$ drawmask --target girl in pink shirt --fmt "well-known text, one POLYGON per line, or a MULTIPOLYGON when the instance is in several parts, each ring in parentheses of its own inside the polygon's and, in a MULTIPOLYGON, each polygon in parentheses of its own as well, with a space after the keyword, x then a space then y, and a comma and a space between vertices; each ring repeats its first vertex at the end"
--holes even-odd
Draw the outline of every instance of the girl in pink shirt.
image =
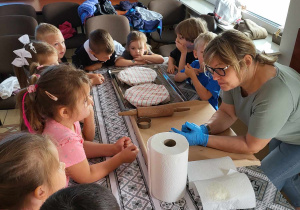
POLYGON ((84 141, 78 121, 84 120, 84 126, 89 126, 90 130, 90 134, 94 139, 94 114, 92 106, 93 101, 90 95, 90 81, 84 72, 76 69, 72 65, 60 64, 60 65, 47 67, 43 72, 35 85, 30 86, 19 93, 20 108, 24 122, 30 132, 42 133, 51 137, 58 150, 60 160, 66 164, 66 175, 79 183, 88 183, 96 181, 107 175, 123 163, 130 163, 135 159, 139 149, 133 145, 129 137, 122 137, 114 144, 101 144, 89 141, 84 141), (92 165, 89 165, 87 158, 101 157, 102 156, 114 156, 106 161, 92 165))

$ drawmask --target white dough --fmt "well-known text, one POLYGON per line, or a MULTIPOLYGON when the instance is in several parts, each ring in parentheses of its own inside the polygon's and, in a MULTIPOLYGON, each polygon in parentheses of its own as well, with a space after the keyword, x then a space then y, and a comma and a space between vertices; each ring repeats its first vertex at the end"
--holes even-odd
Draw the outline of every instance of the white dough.
POLYGON ((119 80, 131 86, 139 85, 140 84, 151 83, 156 79, 157 75, 157 73, 152 69, 144 67, 129 67, 131 68, 127 68, 119 72, 117 76, 119 80))
POLYGON ((150 83, 149 84, 145 84, 134 86, 126 90, 124 95, 125 99, 129 101, 130 103, 136 107, 142 107, 155 105, 159 104, 163 102, 167 102, 170 100, 170 96, 168 90, 162 85, 158 85, 150 83))

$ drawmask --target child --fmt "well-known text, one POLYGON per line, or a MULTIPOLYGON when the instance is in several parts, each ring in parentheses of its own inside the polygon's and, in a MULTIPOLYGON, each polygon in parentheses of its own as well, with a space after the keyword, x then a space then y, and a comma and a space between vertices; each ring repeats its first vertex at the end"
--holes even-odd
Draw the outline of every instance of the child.
POLYGON ((183 70, 179 72, 175 75, 174 80, 178 82, 181 82, 187 79, 189 83, 193 85, 197 92, 201 100, 208 100, 211 105, 217 110, 218 108, 218 99, 220 90, 220 86, 219 86, 217 81, 213 80, 212 78, 205 75, 203 70, 204 68, 203 57, 203 53, 205 48, 211 40, 215 38, 217 35, 211 32, 206 32, 201 34, 195 39, 194 44, 195 48, 193 51, 195 58, 198 58, 198 60, 193 61, 190 66, 188 63, 183 70))
POLYGON ((72 57, 72 63, 78 68, 83 69, 87 71, 94 71, 100 69, 103 65, 110 66, 115 65, 115 58, 116 54, 114 50, 114 43, 112 38, 110 34, 106 31, 101 29, 98 29, 93 31, 89 34, 89 38, 83 45, 76 49, 75 53, 72 57))
POLYGON ((18 133, 7 136, 0 141, 0 202, 0 209, 27 209, 38 210, 45 200, 52 194, 58 190, 66 186, 65 166, 64 163, 59 162, 57 149, 49 139, 40 135, 35 135, 27 133, 18 133))
MULTIPOLYGON (((35 34, 35 39, 41 41, 46 42, 51 45, 54 46, 57 51, 58 55, 58 62, 61 63, 67 63, 67 59, 65 57, 66 50, 65 41, 63 36, 61 32, 56 26, 46 23, 41 23, 36 27, 35 34)), ((92 85, 96 85, 101 84, 104 82, 104 77, 100 74, 88 74, 89 79, 90 78, 92 85)))
MULTIPOLYGON (((45 42, 32 41, 24 46, 25 50, 31 54, 30 58, 25 58, 29 65, 29 69, 31 77, 28 79, 28 73, 25 73, 26 69, 22 66, 14 66, 16 74, 20 83, 21 88, 27 87, 31 83, 35 83, 39 76, 48 66, 53 65, 58 65, 58 58, 56 49, 52 46, 45 42)), ((83 135, 85 140, 90 141, 94 140, 94 135, 95 131, 93 128, 94 124, 94 120, 93 116, 90 116, 82 121, 84 122, 83 129, 83 135)), ((21 130, 27 129, 21 121, 21 130)), ((14 61, 13 64, 17 64, 14 61)))
MULTIPOLYGON (((79 121, 88 118, 93 118, 93 113, 92 102, 90 94, 90 86, 89 79, 83 71, 75 69, 72 65, 61 64, 57 66, 51 66, 44 70, 41 75, 36 84, 29 86, 28 90, 20 91, 18 98, 20 110, 22 110, 23 119, 30 132, 42 133, 51 137, 58 149, 60 161, 66 163, 66 174, 78 183, 88 183, 96 181, 107 175, 123 163, 129 163, 135 160, 139 148, 132 144, 130 138, 126 137, 122 137, 114 144, 100 144, 83 140, 79 123, 79 121), (113 156, 109 160, 96 164, 90 166, 87 160, 89 158, 101 157, 102 156, 113 156)), ((94 124, 89 127, 94 130, 94 124)))
POLYGON ((56 26, 46 23, 42 23, 38 25, 35 30, 35 38, 36 40, 46 42, 51 45, 55 47, 58 53, 59 63, 63 62, 67 62, 67 58, 66 60, 65 55, 66 50, 65 41, 63 36, 61 32, 56 26))
POLYGON ((120 208, 115 198, 110 190, 97 184, 93 183, 94 184, 82 184, 73 186, 60 190, 48 198, 42 206, 40 210, 66 209, 70 209, 93 210, 119 210, 120 208))
POLYGON ((25 66, 21 66, 16 63, 13 62, 15 72, 20 84, 20 87, 23 88, 28 86, 28 79, 29 75, 31 75, 35 73, 39 74, 39 71, 42 67, 43 66, 58 65, 58 55, 56 49, 52 46, 47 43, 43 42, 40 42, 34 41, 30 43, 29 43, 24 46, 25 50, 31 54, 31 58, 26 57, 26 60, 29 65, 28 69, 23 67, 25 66))
POLYGON ((151 52, 150 47, 147 43, 147 39, 145 34, 141 32, 137 31, 133 31, 128 34, 127 38, 126 49, 123 53, 122 56, 117 59, 115 65, 118 66, 130 66, 147 64, 152 63, 160 64, 164 62, 164 60, 162 56, 151 52))
POLYGON ((193 51, 194 47, 193 43, 194 41, 198 36, 200 34, 207 31, 206 22, 199 18, 190 18, 181 22, 176 26, 175 31, 177 35, 176 42, 176 47, 170 54, 168 62, 168 67, 167 72, 171 74, 175 73, 175 69, 182 70, 187 63, 192 63, 192 62, 197 59, 194 57, 193 51))

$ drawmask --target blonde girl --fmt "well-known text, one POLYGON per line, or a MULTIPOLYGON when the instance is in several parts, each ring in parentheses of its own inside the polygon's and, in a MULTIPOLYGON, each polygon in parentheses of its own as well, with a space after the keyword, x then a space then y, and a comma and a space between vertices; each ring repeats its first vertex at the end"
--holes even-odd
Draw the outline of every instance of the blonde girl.
MULTIPOLYGON (((27 56, 23 61, 21 60, 21 65, 23 62, 28 63, 28 67, 26 66, 18 65, 18 62, 13 62, 16 74, 18 78, 21 88, 25 88, 30 84, 36 82, 43 70, 52 65, 58 65, 58 58, 57 51, 54 47, 49 44, 45 42, 33 41, 30 42, 28 35, 23 35, 20 39, 25 37, 28 41, 24 47, 25 52, 27 52, 27 56)), ((92 141, 94 138, 94 134, 95 132, 93 127, 94 123, 94 119, 92 116, 83 120, 84 125, 83 128, 83 135, 85 140, 92 141)), ((21 130, 27 129, 26 128, 22 120, 21 125, 21 130)), ((17 58, 14 60, 20 60, 21 58, 17 58)), ((24 50, 20 49, 16 51, 24 50)))
POLYGON ((39 135, 35 135, 27 133, 19 133, 8 136, 0 141, 0 202, 0 209, 27 209, 38 210, 45 200, 52 194, 66 186, 66 180, 64 164, 59 162, 58 153, 56 148, 52 142, 46 137, 39 135))
POLYGON ((151 52, 150 47, 147 43, 147 38, 145 34, 141 32, 137 31, 133 31, 129 33, 127 37, 127 41, 125 49, 127 49, 123 52, 122 56, 117 59, 115 63, 116 66, 130 66, 148 64, 152 63, 159 64, 163 63, 164 61, 163 57, 161 55, 155 54, 151 52))
MULTIPOLYGON (((32 42, 25 44, 24 49, 31 54, 30 55, 29 57, 26 57, 26 61, 28 64, 28 66, 21 65, 17 65, 19 64, 13 62, 15 72, 20 84, 21 89, 22 88, 27 87, 29 83, 28 80, 29 76, 33 74, 39 74, 42 70, 43 66, 56 65, 58 65, 58 55, 56 49, 52 46, 47 43, 43 42, 33 41, 32 42)), ((23 49, 18 49, 21 50, 23 49)))
MULTIPOLYGON (((126 137, 122 137, 114 144, 102 144, 86 141, 82 137, 79 121, 88 118, 94 119, 94 114, 92 104, 93 102, 90 95, 90 81, 84 72, 76 69, 70 65, 61 64, 57 66, 50 66, 44 70, 36 84, 31 86, 26 90, 21 91, 18 99, 20 108, 24 122, 29 131, 49 135, 56 144, 59 154, 60 161, 66 163, 66 174, 78 183, 88 183, 96 181, 107 175, 123 163, 131 163, 136 157, 138 150, 136 146, 132 144, 130 138, 126 137), (92 165, 89 165, 87 158, 101 157, 102 156, 114 156, 106 161, 92 165)), ((94 132, 95 127, 94 122, 91 120, 90 128, 94 132)))

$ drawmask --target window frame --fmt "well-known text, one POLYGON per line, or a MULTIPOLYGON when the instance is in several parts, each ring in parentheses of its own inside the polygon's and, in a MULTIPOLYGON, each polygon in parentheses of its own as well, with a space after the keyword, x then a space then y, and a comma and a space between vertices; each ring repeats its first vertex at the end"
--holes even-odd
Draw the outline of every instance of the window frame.
MULTIPOLYGON (((262 16, 256 14, 248 10, 242 10, 242 18, 245 19, 249 19, 256 23, 257 24, 263 27, 271 34, 275 33, 278 29, 281 29, 282 31, 283 27, 282 26, 272 21, 267 19, 262 16)), ((217 0, 204 0, 213 5, 215 5, 215 4, 217 0)))

